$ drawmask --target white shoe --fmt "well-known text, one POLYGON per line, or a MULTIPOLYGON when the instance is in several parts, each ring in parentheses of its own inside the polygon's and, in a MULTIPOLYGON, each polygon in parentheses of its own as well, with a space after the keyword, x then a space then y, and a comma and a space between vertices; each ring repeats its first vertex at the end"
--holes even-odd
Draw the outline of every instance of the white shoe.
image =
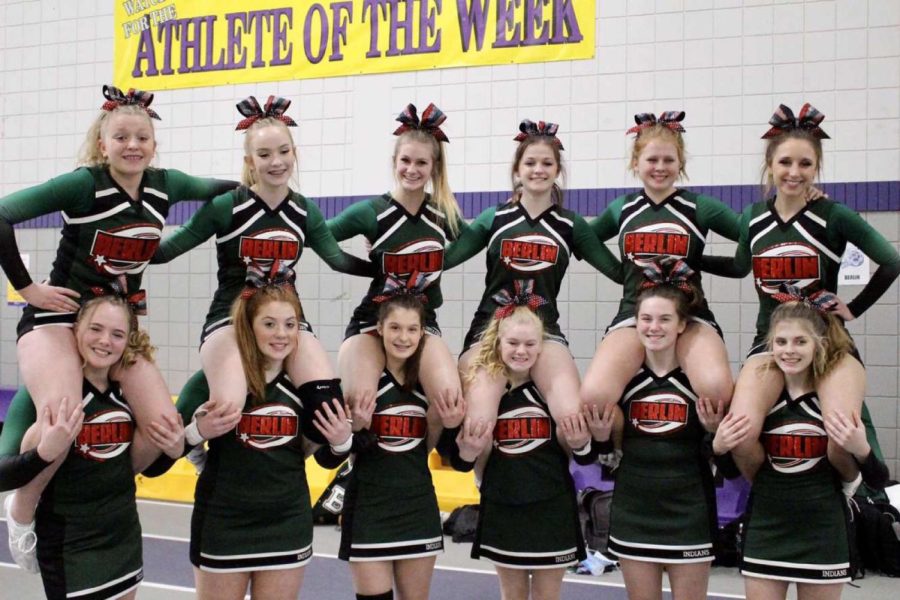
POLYGON ((201 444, 193 448, 186 456, 187 460, 194 465, 197 475, 199 475, 204 469, 207 459, 207 452, 203 444, 201 444))
POLYGON ((39 568, 36 556, 36 547, 37 537, 35 533, 35 525, 34 521, 26 525, 18 524, 11 515, 11 508, 14 494, 9 494, 4 501, 4 510, 8 531, 8 541, 10 552, 15 563, 23 569, 31 573, 39 573, 39 568))

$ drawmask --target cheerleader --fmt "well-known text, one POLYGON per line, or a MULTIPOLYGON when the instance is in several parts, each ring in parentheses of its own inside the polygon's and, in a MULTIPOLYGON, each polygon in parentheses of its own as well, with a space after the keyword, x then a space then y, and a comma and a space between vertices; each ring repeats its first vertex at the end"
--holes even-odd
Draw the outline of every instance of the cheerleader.
MULTIPOLYGON (((522 293, 500 308, 485 330, 479 352, 470 365, 467 380, 471 381, 481 370, 506 381, 506 391, 500 400, 498 417, 493 431, 494 445, 485 465, 480 487, 481 503, 477 533, 472 549, 472 558, 482 558, 494 564, 499 578, 502 598, 506 600, 559 600, 565 568, 586 558, 580 529, 573 482, 568 469, 568 456, 557 439, 556 424, 542 395, 531 379, 530 373, 545 346, 543 325, 536 313, 527 306, 534 297, 522 293)), ((562 420, 559 426, 569 448, 589 449, 591 434, 580 414, 562 420)))
MULTIPOLYGON (((646 284, 635 300, 635 329, 644 350, 645 361, 627 385, 618 406, 624 416, 621 462, 616 472, 616 484, 610 510, 609 551, 619 558, 629 598, 662 599, 662 575, 667 572, 674 600, 705 597, 713 554, 713 535, 716 530, 716 508, 712 475, 704 449, 705 428, 714 429, 723 409, 712 409, 712 400, 697 396, 679 362, 677 347, 679 338, 686 330, 695 311, 705 306, 702 293, 693 283, 697 279, 684 261, 668 258, 653 260, 645 270, 646 284), (710 419, 700 419, 701 406, 710 419)), ((609 444, 611 418, 600 418, 596 407, 586 405, 589 425, 595 438, 609 444)))
MULTIPOLYGON (((124 280, 119 287, 133 291, 134 302, 142 302, 143 290, 139 290, 143 272, 158 245, 162 229, 171 204, 188 199, 210 199, 235 185, 231 182, 195 178, 173 169, 160 169, 149 167, 157 149, 152 121, 160 118, 150 106, 154 94, 135 90, 125 93, 109 85, 102 88, 106 100, 89 130, 80 157, 81 168, 37 186, 0 198, 0 263, 9 280, 28 302, 17 328, 17 359, 22 378, 40 416, 45 407, 56 415, 61 398, 81 398, 82 382, 81 361, 72 331, 80 300, 92 287, 105 286, 117 279, 124 280), (12 226, 17 223, 61 210, 63 220, 62 235, 48 283, 33 282, 20 256, 12 226)), ((128 368, 114 367, 111 376, 129 399, 139 429, 146 429, 152 421, 175 419, 168 388, 158 369, 139 355, 128 368)), ((27 506, 18 495, 11 506, 18 517, 29 521, 33 506, 27 506)))
POLYGON ((404 285, 421 280, 426 298, 424 331, 429 335, 425 338, 421 361, 422 385, 429 399, 440 397, 455 404, 461 401, 461 388, 456 364, 440 334, 435 312, 442 304, 440 279, 444 266, 444 249, 459 233, 464 224, 448 182, 445 143, 449 141, 441 126, 447 117, 433 104, 429 104, 420 117, 415 106, 411 104, 395 119, 402 124, 393 132, 397 137, 392 158, 395 186, 391 192, 352 205, 327 223, 338 242, 363 234, 370 247, 369 258, 378 271, 361 302, 354 311, 338 355, 339 371, 344 391, 351 407, 370 403, 375 399, 376 387, 384 367, 384 353, 377 335, 377 303, 372 299, 382 294, 389 276, 404 285), (430 181, 432 193, 425 191, 430 181))
MULTIPOLYGON (((636 125, 626 132, 636 134, 630 160, 631 172, 641 180, 643 190, 615 199, 604 212, 590 224, 601 242, 616 237, 624 267, 623 295, 618 310, 596 352, 581 385, 582 402, 604 406, 617 403, 629 378, 643 363, 644 351, 636 327, 634 307, 643 279, 641 270, 657 257, 671 256, 685 261, 695 274, 692 284, 699 288, 701 260, 709 231, 714 231, 727 239, 736 240, 738 236, 738 217, 732 210, 715 198, 687 191, 676 186, 679 180, 686 177, 686 155, 681 122, 686 114, 682 110, 661 113, 658 119, 648 112, 635 115, 636 125)), ((733 382, 721 330, 704 299, 678 340, 677 349, 679 362, 699 395, 727 403, 731 399, 733 382)))
MULTIPOLYGON (((722 275, 742 277, 752 270, 759 301, 756 335, 736 384, 732 410, 739 415, 748 415, 751 427, 748 441, 735 447, 733 454, 739 467, 760 462, 758 439, 766 414, 775 404, 784 386, 780 372, 774 369, 760 370, 759 366, 769 361, 766 348, 771 313, 778 304, 774 297, 785 284, 797 286, 807 295, 818 290, 836 291, 841 258, 849 241, 879 265, 869 282, 853 300, 847 304, 832 292, 827 308, 845 322, 853 320, 874 304, 900 274, 900 256, 890 243, 858 214, 840 203, 825 199, 807 202, 808 191, 822 168, 822 140, 829 137, 819 126, 825 116, 806 103, 796 118, 790 108, 782 105, 770 120, 771 127, 766 133, 765 172, 768 190, 774 189, 774 198, 748 206, 741 216, 738 248, 735 258, 706 257, 703 269, 722 275)), ((869 421, 864 399, 866 378, 864 367, 855 348, 840 357, 826 375, 816 379, 816 391, 825 416, 837 411, 844 415, 861 414, 864 421, 869 421)), ((828 457, 846 482, 848 496, 858 483, 859 463, 837 444, 828 444, 828 457)))
MULTIPOLYGON (((512 165, 513 197, 502 205, 486 209, 468 228, 448 252, 445 267, 451 268, 486 248, 487 269, 484 292, 465 339, 463 352, 460 358, 460 372, 468 372, 473 359, 479 352, 480 340, 498 305, 496 298, 503 293, 515 295, 527 287, 544 300, 535 310, 544 323, 545 344, 530 374, 546 400, 554 419, 559 423, 566 417, 580 413, 578 372, 559 324, 557 299, 565 273, 573 258, 583 259, 615 281, 621 282, 621 265, 598 240, 582 217, 563 207, 563 193, 558 181, 563 173, 561 158, 562 144, 556 135, 558 128, 557 124, 525 120, 520 125, 520 133, 514 139, 519 142, 512 165)), ((466 386, 467 408, 472 418, 492 421, 496 418, 498 404, 506 389, 507 379, 480 370, 466 386)))
MULTIPOLYGON (((218 285, 204 323, 200 349, 201 359, 217 414, 224 416, 243 407, 247 389, 230 312, 232 304, 243 288, 248 264, 267 270, 276 260, 293 269, 305 247, 311 248, 331 267, 339 271, 360 275, 370 275, 372 265, 341 251, 315 204, 289 187, 297 162, 296 147, 288 127, 296 127, 296 122, 285 113, 291 101, 271 95, 263 107, 252 95, 236 105, 243 118, 236 129, 244 132, 244 165, 240 187, 215 198, 196 212, 187 223, 163 241, 153 258, 154 263, 166 263, 215 235, 218 261, 218 285)), ((306 398, 319 397, 319 403, 341 395, 327 355, 305 318, 301 319, 299 344, 287 363, 288 374, 306 398)), ((317 402, 309 402, 310 418, 317 402)))
POLYGON ((131 307, 117 295, 107 295, 85 302, 78 313, 73 333, 83 367, 81 402, 62 399, 55 413, 45 406, 39 413, 26 388, 21 388, 12 401, 0 440, 0 491, 28 486, 40 500, 33 523, 25 524, 8 516, 7 525, 21 542, 12 553, 17 563, 30 572, 40 571, 47 599, 80 598, 133 598, 142 576, 141 530, 135 500, 134 472, 147 467, 162 450, 173 459, 181 454, 184 444, 182 421, 163 416, 161 422, 150 423, 146 434, 136 429, 133 411, 116 383, 109 378, 115 365, 126 366, 140 356, 150 363, 153 349, 145 332, 139 329, 131 307), (37 442, 32 449, 20 454, 20 447, 27 436, 37 442))
MULTIPOLYGON (((374 404, 362 405, 353 413, 355 439, 368 441, 357 446, 343 510, 340 558, 349 561, 357 600, 389 600, 395 597, 405 600, 426 600, 429 596, 430 583, 437 554, 443 551, 440 515, 428 463, 428 453, 436 443, 443 427, 452 430, 462 423, 464 412, 461 404, 445 403, 440 397, 431 403, 418 384, 426 318, 424 306, 415 295, 407 293, 379 297, 377 332, 383 345, 386 363, 374 404)), ((483 426, 478 433, 486 442, 490 429, 483 426)))
POLYGON ((234 302, 231 317, 249 392, 242 410, 235 419, 208 409, 210 390, 206 374, 201 370, 184 385, 176 407, 186 423, 185 438, 191 446, 210 440, 207 462, 197 482, 191 525, 190 558, 194 571, 198 598, 212 600, 243 599, 249 587, 252 599, 296 599, 301 588, 304 568, 312 556, 312 520, 310 496, 305 473, 304 439, 315 429, 328 444, 317 451, 317 458, 326 455, 337 461, 345 459, 352 442, 350 424, 339 400, 319 405, 317 416, 309 417, 308 398, 293 386, 285 368, 298 343, 302 314, 290 269, 275 261, 268 277, 252 266, 248 271, 247 285, 234 302))

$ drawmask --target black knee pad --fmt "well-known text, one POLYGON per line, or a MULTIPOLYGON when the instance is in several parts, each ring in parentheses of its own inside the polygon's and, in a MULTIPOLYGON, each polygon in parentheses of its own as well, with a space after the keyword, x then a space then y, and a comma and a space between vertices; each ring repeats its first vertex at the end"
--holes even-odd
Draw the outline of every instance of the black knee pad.
POLYGON ((314 413, 326 402, 333 411, 332 399, 336 399, 343 405, 344 403, 339 379, 309 381, 298 388, 299 395, 303 403, 302 420, 302 430, 305 437, 314 443, 327 445, 327 441, 315 426, 314 421, 314 413))
POLYGON ((356 594, 356 600, 394 600, 394 595, 392 590, 380 594, 372 595, 356 594))

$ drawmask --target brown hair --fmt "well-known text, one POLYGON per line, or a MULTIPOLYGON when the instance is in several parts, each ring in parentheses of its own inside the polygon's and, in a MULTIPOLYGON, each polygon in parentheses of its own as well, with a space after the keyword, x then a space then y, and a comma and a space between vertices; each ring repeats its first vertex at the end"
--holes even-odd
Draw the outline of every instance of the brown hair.
MULTIPOLYGON (((842 358, 853 350, 853 342, 838 317, 832 313, 821 314, 805 302, 787 302, 776 307, 770 318, 767 340, 767 348, 770 353, 773 347, 776 326, 781 322, 795 320, 804 325, 816 344, 815 352, 811 366, 810 380, 813 387, 826 376, 842 358)), ((774 358, 770 357, 760 367, 764 369, 776 367, 774 358)))
POLYGON ((663 284, 643 289, 638 295, 635 303, 634 312, 635 318, 639 314, 641 303, 646 299, 656 297, 670 300, 675 304, 676 313, 681 321, 686 321, 696 314, 703 303, 704 297, 702 290, 693 283, 688 283, 691 291, 687 291, 673 285, 663 284))
POLYGON ((811 144, 816 157, 816 177, 820 176, 823 164, 823 149, 821 139, 809 130, 797 127, 783 132, 771 138, 767 139, 762 172, 763 197, 767 197, 771 192, 774 186, 774 182, 770 170, 771 165, 778 147, 787 140, 792 139, 804 140, 811 144))
POLYGON ((686 152, 683 137, 681 133, 673 130, 661 123, 655 123, 644 128, 639 131, 634 141, 629 164, 632 173, 636 174, 636 168, 640 155, 650 142, 657 139, 674 145, 678 159, 680 163, 679 175, 685 179, 688 178, 686 170, 686 152))
MULTIPOLYGON (((265 375, 266 359, 258 346, 253 329, 253 320, 263 306, 271 302, 285 302, 291 305, 299 322, 302 317, 302 311, 299 299, 293 285, 267 285, 258 289, 248 298, 239 295, 232 306, 231 315, 239 351, 251 399, 251 406, 265 403, 266 387, 265 375)), ((296 334, 299 336, 299 326, 296 334)))
POLYGON ((517 306, 510 315, 502 319, 492 318, 482 335, 477 355, 473 359, 465 376, 465 383, 471 383, 474 379, 479 368, 483 368, 491 377, 502 376, 508 379, 509 375, 508 368, 501 358, 500 342, 502 333, 501 328, 505 323, 514 324, 531 324, 538 328, 538 339, 543 340, 544 326, 539 315, 526 306, 517 306))
POLYGON ((283 121, 273 117, 266 117, 258 119, 254 122, 246 129, 243 144, 245 159, 242 166, 241 183, 248 187, 252 186, 258 182, 255 172, 251 167, 252 156, 251 139, 251 133, 264 127, 273 126, 282 128, 286 133, 289 139, 294 157, 294 168, 293 177, 296 179, 299 169, 296 147, 291 131, 283 121))
POLYGON ((98 143, 105 131, 108 122, 112 115, 116 114, 135 115, 141 115, 147 118, 155 142, 155 129, 151 119, 144 107, 137 105, 125 105, 118 106, 111 111, 101 110, 89 128, 78 155, 77 164, 85 166, 103 166, 108 162, 101 152, 98 143))
POLYGON ((410 294, 398 294, 387 299, 379 305, 377 316, 379 325, 383 325, 385 321, 395 309, 407 309, 413 311, 417 314, 422 333, 418 346, 413 354, 405 361, 403 369, 403 383, 401 387, 404 391, 412 391, 418 383, 421 358, 425 342, 425 310, 423 304, 414 296, 410 294))
MULTIPOLYGON (((519 202, 521 195, 521 183, 517 181, 517 172, 525 152, 531 145, 538 144, 544 144, 551 148, 559 169, 558 178, 564 182, 566 173, 562 158, 560 147, 552 141, 551 137, 539 135, 527 135, 518 145, 516 149, 510 173, 511 177, 513 196, 513 202, 519 202)), ((551 201, 560 207, 564 207, 564 191, 562 186, 554 182, 551 194, 551 201)))
POLYGON ((125 369, 131 366, 141 357, 150 363, 154 363, 154 354, 156 349, 152 344, 148 333, 139 327, 136 315, 129 304, 120 296, 110 294, 93 298, 85 302, 78 311, 75 324, 75 330, 76 334, 81 323, 87 321, 100 304, 105 303, 121 309, 125 314, 128 327, 126 347, 118 363, 118 368, 125 369))

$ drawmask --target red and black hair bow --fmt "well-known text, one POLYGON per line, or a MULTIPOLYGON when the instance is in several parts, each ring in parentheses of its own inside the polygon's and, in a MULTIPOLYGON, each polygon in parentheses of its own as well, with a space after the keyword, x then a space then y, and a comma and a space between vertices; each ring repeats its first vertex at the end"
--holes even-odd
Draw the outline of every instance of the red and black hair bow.
POLYGON ((440 127, 448 117, 433 103, 430 102, 422 114, 421 119, 417 114, 417 109, 415 105, 409 103, 395 120, 401 123, 401 126, 396 129, 393 134, 398 136, 410 130, 420 130, 425 131, 430 134, 439 141, 449 143, 449 139, 440 127))
POLYGON ((780 303, 797 302, 804 304, 811 308, 823 316, 831 311, 837 298, 836 295, 826 290, 819 290, 809 294, 804 290, 796 286, 787 284, 782 284, 779 289, 780 291, 771 296, 780 303))
POLYGON ((770 119, 769 124, 773 126, 763 135, 761 139, 769 139, 796 129, 805 130, 818 139, 831 139, 819 126, 826 116, 809 103, 805 103, 801 108, 799 115, 795 116, 788 106, 781 104, 770 119))
POLYGON ((237 124, 236 130, 246 130, 257 121, 263 118, 273 118, 283 122, 286 126, 293 127, 298 125, 291 117, 284 114, 292 102, 288 99, 271 95, 267 99, 265 106, 261 108, 257 100, 254 96, 250 96, 236 104, 237 109, 245 118, 237 124))
POLYGON ((133 88, 129 89, 127 93, 123 93, 119 88, 109 85, 104 85, 102 91, 106 100, 101 107, 102 110, 109 112, 114 111, 118 106, 132 105, 138 106, 144 110, 150 118, 161 120, 159 116, 154 110, 149 108, 154 97, 153 93, 137 90, 133 88))
POLYGON ((680 122, 685 118, 685 111, 667 111, 661 113, 658 118, 653 113, 639 113, 634 116, 636 125, 627 130, 626 135, 633 133, 639 135, 643 130, 654 126, 658 124, 678 133, 686 132, 680 122))
POLYGON ((105 286, 91 286, 90 291, 94 297, 112 296, 116 296, 122 299, 130 308, 133 314, 143 316, 147 314, 146 291, 142 289, 129 293, 127 290, 127 285, 123 275, 119 278, 108 281, 105 286))
POLYGON ((273 260, 271 267, 267 273, 256 264, 248 266, 245 278, 245 286, 241 294, 241 298, 248 299, 255 295, 258 290, 270 286, 289 286, 293 289, 295 278, 295 274, 285 261, 277 260, 273 260))
POLYGON ((388 275, 385 281, 385 285, 381 294, 372 298, 373 302, 379 304, 399 295, 409 295, 414 297, 424 305, 428 302, 424 290, 428 285, 425 275, 417 271, 413 271, 405 281, 393 275, 388 275))
POLYGON ((695 292, 690 283, 696 273, 684 260, 670 256, 661 256, 650 262, 643 270, 642 274, 644 278, 640 288, 644 289, 667 285, 678 289, 691 296, 695 292))
POLYGON ((541 121, 536 123, 528 119, 524 119, 519 126, 520 133, 515 136, 514 140, 521 143, 530 137, 547 137, 560 150, 564 150, 562 143, 556 135, 559 127, 556 123, 541 121))
POLYGON ((546 299, 534 293, 534 279, 523 280, 518 279, 514 281, 514 292, 510 293, 509 289, 504 289, 492 296, 492 300, 499 305, 494 314, 494 319, 503 319, 511 315, 517 307, 524 306, 535 312, 538 308, 549 303, 546 299))

